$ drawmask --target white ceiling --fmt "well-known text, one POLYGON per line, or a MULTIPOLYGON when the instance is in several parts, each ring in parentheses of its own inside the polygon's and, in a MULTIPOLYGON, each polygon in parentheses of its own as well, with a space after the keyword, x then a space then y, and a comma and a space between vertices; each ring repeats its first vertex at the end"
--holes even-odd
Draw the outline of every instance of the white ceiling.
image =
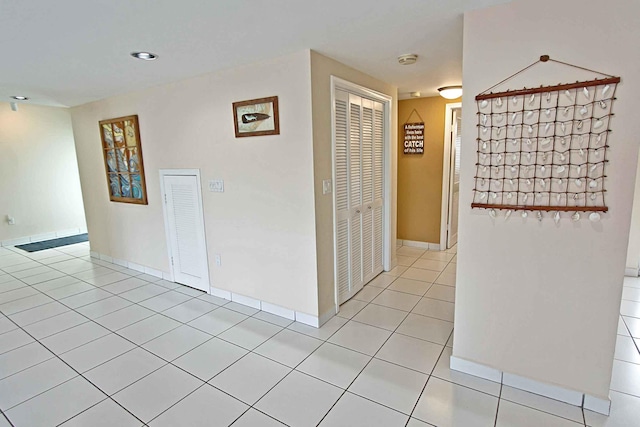
POLYGON ((419 91, 425 96, 436 95, 436 87, 461 83, 462 61, 462 15, 464 11, 505 2, 509 0, 165 0, 40 0, 26 1, 0 0, 0 101, 9 101, 9 95, 27 95, 31 102, 46 105, 73 106, 115 95, 310 48, 399 87, 399 96, 407 97, 408 92, 419 91), (148 62, 132 59, 128 53, 138 50, 146 50, 159 54, 159 60, 148 62), (416 52, 420 59, 414 66, 402 66, 397 63, 397 55, 416 52))

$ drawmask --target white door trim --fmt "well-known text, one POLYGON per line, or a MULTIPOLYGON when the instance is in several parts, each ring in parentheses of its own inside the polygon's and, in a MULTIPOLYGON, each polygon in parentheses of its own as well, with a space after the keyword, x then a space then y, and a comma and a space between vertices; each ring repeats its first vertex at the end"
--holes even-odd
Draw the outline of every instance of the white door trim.
MULTIPOLYGON (((164 176, 195 176, 197 181, 197 192, 200 203, 200 211, 199 213, 202 219, 203 228, 205 227, 204 214, 200 169, 160 169, 159 172, 160 179, 161 201, 163 209, 163 215, 164 221, 167 252, 170 260, 172 255, 171 250, 171 242, 167 209, 164 199, 165 195, 164 176)), ((209 285, 207 293, 211 293, 211 286, 209 269, 208 254, 205 259, 207 260, 205 268, 206 281, 209 285)), ((174 267, 170 261, 169 264, 169 270, 171 278, 171 281, 175 281, 174 267)), ((204 236, 205 242, 205 252, 207 251, 206 234, 206 227, 205 230, 204 236)))
POLYGON ((391 268, 391 156, 391 117, 392 97, 382 93, 348 81, 332 75, 330 79, 331 91, 331 100, 332 174, 332 189, 333 201, 332 214, 333 218, 334 260, 334 294, 336 308, 335 312, 339 313, 339 308, 337 268, 337 254, 336 245, 337 237, 336 198, 335 183, 336 179, 335 160, 335 90, 343 90, 367 98, 375 100, 382 103, 384 107, 384 120, 385 124, 384 141, 384 169, 383 178, 384 192, 383 249, 383 270, 388 272, 391 268))
POLYGON ((453 109, 462 108, 462 103, 458 102, 459 103, 450 103, 446 104, 445 124, 443 159, 442 199, 441 210, 440 241, 440 250, 447 250, 447 242, 448 214, 450 194, 451 153, 452 152, 451 147, 454 142, 451 137, 452 133, 453 109))

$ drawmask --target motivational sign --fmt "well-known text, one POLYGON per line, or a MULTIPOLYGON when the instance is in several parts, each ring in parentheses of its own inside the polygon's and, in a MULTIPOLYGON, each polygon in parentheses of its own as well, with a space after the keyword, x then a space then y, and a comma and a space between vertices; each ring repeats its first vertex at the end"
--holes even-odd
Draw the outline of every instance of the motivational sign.
POLYGON ((420 122, 421 123, 408 123, 404 124, 404 154, 424 154, 424 123, 420 122))

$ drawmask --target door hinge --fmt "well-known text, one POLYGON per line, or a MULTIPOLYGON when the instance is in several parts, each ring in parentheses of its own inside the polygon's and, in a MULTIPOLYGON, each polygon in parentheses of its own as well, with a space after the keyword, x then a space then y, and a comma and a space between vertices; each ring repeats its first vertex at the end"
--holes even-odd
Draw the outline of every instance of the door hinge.
POLYGON ((164 197, 164 201, 166 205, 167 203, 167 196, 165 192, 164 197))
POLYGON ((171 264, 173 267, 174 264, 174 260, 172 255, 171 257, 171 264))

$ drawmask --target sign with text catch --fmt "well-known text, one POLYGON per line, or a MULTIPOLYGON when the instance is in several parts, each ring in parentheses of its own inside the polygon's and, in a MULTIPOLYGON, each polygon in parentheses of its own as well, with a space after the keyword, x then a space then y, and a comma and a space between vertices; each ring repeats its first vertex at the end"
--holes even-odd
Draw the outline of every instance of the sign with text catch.
POLYGON ((424 154, 424 126, 425 128, 423 121, 418 123, 408 123, 404 124, 404 154, 424 154))

